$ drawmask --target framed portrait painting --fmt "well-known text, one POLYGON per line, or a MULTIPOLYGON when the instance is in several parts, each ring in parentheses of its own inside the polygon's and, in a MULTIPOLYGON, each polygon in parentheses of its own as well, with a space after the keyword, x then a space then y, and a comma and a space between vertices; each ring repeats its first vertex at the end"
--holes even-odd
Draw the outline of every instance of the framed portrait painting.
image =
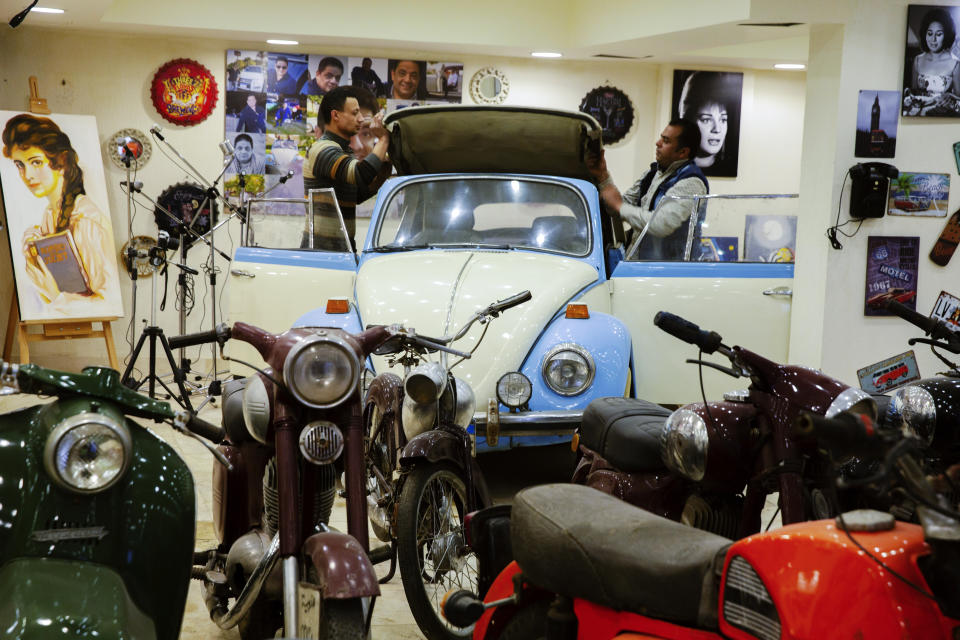
POLYGON ((109 209, 100 143, 95 118, 91 116, 51 114, 47 116, 0 110, 3 140, 0 174, 20 317, 23 321, 118 317, 123 315, 117 253, 109 209))
POLYGON ((737 177, 743 79, 743 74, 738 72, 726 72, 674 70, 672 118, 682 118, 698 124, 702 140, 694 159, 706 176, 737 177))
POLYGON ((957 37, 957 26, 960 21, 960 7, 937 5, 909 5, 908 10, 904 62, 903 93, 901 114, 905 116, 926 117, 960 117, 960 44, 957 37))

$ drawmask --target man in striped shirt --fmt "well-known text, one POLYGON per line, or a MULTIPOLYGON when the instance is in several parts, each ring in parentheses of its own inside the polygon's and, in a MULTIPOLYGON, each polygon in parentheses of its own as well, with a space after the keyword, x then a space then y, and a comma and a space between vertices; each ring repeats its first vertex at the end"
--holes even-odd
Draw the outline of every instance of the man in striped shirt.
POLYGON ((309 149, 303 167, 305 196, 312 189, 333 187, 343 216, 352 245, 356 249, 354 236, 356 229, 355 213, 357 205, 373 195, 392 170, 386 156, 390 138, 379 117, 375 117, 370 129, 378 139, 370 153, 360 161, 356 159, 350 145, 350 138, 359 132, 365 117, 361 112, 356 91, 352 86, 335 88, 323 97, 320 107, 320 113, 324 123, 324 133, 309 149))

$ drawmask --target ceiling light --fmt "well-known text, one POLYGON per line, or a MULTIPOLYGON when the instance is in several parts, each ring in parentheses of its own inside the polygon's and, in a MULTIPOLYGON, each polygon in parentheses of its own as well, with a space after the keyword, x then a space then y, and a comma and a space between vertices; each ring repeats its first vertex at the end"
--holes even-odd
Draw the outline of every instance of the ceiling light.
POLYGON ((792 63, 778 63, 774 65, 774 68, 784 70, 801 70, 806 68, 806 64, 792 63))
POLYGON ((273 39, 269 39, 265 41, 269 44, 280 45, 296 45, 300 42, 293 40, 273 39))
POLYGON ((63 14, 65 10, 61 9, 44 7, 34 7, 30 10, 33 12, 43 13, 58 14, 63 14))
POLYGON ((532 52, 531 56, 535 57, 548 58, 557 58, 562 57, 562 53, 558 52, 540 51, 538 52, 532 52))

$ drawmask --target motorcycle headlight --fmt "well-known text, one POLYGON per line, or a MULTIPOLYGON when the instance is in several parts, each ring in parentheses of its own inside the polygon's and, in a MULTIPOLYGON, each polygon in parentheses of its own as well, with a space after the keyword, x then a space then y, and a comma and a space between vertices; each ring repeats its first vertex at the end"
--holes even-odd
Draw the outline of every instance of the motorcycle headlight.
POLYGON ((695 481, 703 480, 706 469, 709 438, 705 422, 701 416, 692 410, 682 408, 673 412, 667 419, 661 437, 661 454, 664 464, 670 469, 695 481))
POLYGON ((831 403, 824 414, 826 418, 833 418, 842 412, 857 414, 867 414, 875 421, 877 417, 877 409, 876 402, 872 396, 863 390, 850 387, 841 392, 831 403))
POLYGON ((508 372, 498 380, 496 388, 496 394, 500 402, 511 409, 517 409, 526 405, 530 400, 532 393, 532 385, 529 379, 523 374, 519 372, 508 372))
POLYGON ((321 409, 335 406, 346 400, 357 388, 361 366, 358 358, 352 347, 341 339, 319 331, 317 334, 306 338, 292 348, 285 359, 283 370, 284 380, 293 395, 301 402, 309 407, 321 409))
POLYGON ((589 387, 593 380, 595 373, 595 365, 592 357, 586 349, 574 343, 564 343, 556 346, 547 353, 543 359, 542 372, 543 377, 549 387, 558 394, 565 396, 573 396, 581 393, 589 387))
POLYGON ((936 418, 936 403, 931 393, 922 387, 912 385, 899 389, 894 395, 888 409, 888 418, 892 418, 894 426, 898 423, 905 436, 918 438, 926 447, 931 444, 935 436, 936 418))
POLYGON ((132 455, 132 437, 126 426, 106 414, 89 412, 71 416, 60 422, 49 435, 44 449, 44 464, 47 472, 57 485, 75 493, 90 494, 104 491, 119 481, 129 467, 132 455))

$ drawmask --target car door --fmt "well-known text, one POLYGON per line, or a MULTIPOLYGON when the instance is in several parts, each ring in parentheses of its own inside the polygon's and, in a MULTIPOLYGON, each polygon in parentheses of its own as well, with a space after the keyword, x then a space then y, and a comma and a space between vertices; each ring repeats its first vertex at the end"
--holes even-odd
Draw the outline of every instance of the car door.
MULTIPOLYGON (((304 313, 322 305, 331 297, 352 297, 357 263, 356 256, 350 248, 342 218, 332 189, 311 191, 311 200, 288 198, 261 198, 248 201, 248 223, 243 244, 236 250, 230 269, 229 321, 249 323, 274 333, 284 332, 304 313)), ((256 363, 261 358, 251 347, 238 341, 229 341, 227 345, 228 355, 256 363)))
MULTIPOLYGON (((698 242, 692 242, 689 254, 695 261, 653 262, 631 259, 632 250, 614 269, 610 278, 612 313, 627 325, 632 335, 636 396, 664 404, 683 404, 701 399, 697 367, 684 361, 698 356, 696 348, 658 329, 653 323, 654 315, 661 310, 676 314, 708 330, 719 332, 727 345, 739 344, 776 362, 786 362, 788 350, 796 229, 792 203, 764 201, 762 207, 756 203, 728 202, 701 210, 705 222, 698 242), (781 233, 767 247, 754 236, 769 236, 781 233)), ((749 386, 749 380, 735 380, 713 369, 705 369, 703 377, 707 400, 719 400, 724 392, 749 386)), ((721 355, 703 357, 724 366, 730 364, 721 355)))

